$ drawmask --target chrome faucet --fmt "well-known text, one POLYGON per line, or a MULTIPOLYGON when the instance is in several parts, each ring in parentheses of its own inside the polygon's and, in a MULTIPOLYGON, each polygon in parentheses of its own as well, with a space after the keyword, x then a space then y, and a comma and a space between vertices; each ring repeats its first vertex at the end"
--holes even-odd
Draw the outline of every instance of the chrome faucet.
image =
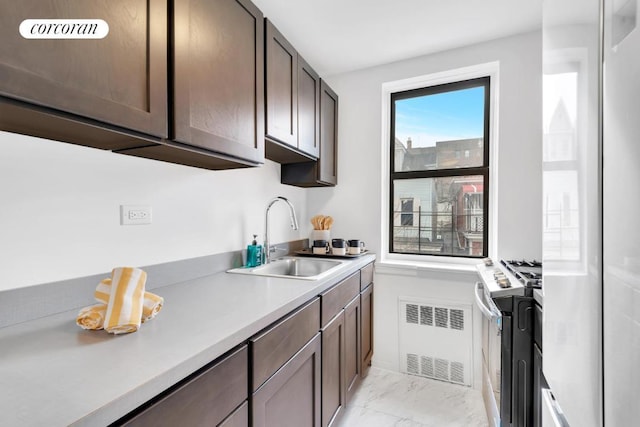
POLYGON ((295 210, 293 206, 290 201, 286 198, 281 196, 277 196, 269 202, 266 210, 265 217, 265 233, 264 248, 265 258, 264 263, 267 264, 271 261, 271 253, 276 251, 276 247, 272 248, 270 246, 269 229, 269 210, 276 202, 280 201, 284 201, 288 205, 290 213, 291 225, 292 230, 298 230, 298 224, 296 215, 295 210))

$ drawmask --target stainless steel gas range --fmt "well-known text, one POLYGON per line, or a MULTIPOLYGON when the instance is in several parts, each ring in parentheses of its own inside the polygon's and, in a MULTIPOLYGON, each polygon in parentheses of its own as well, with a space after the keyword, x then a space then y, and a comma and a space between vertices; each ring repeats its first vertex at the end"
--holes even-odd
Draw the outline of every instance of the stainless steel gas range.
POLYGON ((497 265, 488 259, 477 268, 482 281, 476 283, 475 294, 476 303, 483 315, 482 335, 483 367, 483 394, 490 424, 495 427, 524 427, 533 426, 533 389, 532 384, 534 373, 533 369, 535 309, 533 290, 542 286, 542 264, 536 261, 501 261, 497 265))

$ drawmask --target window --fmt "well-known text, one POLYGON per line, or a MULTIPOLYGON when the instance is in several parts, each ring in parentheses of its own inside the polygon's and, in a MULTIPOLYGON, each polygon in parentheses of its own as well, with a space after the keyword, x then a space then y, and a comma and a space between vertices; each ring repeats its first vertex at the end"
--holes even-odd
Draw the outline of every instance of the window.
POLYGON ((391 118, 390 182, 389 253, 469 257, 485 257, 488 253, 488 238, 489 131, 490 77, 484 77, 463 81, 391 93, 391 118))
POLYGON ((414 213, 413 210, 413 204, 414 198, 408 198, 406 199, 401 199, 401 226, 412 226, 413 224, 414 213))

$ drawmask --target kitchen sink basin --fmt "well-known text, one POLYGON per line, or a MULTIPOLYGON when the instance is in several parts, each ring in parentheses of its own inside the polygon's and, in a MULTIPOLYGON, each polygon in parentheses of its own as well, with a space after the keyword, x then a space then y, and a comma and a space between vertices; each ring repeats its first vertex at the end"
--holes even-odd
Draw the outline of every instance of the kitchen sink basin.
POLYGON ((311 258, 293 257, 286 257, 274 260, 267 264, 256 267, 250 268, 245 267, 228 270, 229 273, 234 273, 261 276, 291 278, 306 280, 317 280, 329 274, 347 261, 311 258))

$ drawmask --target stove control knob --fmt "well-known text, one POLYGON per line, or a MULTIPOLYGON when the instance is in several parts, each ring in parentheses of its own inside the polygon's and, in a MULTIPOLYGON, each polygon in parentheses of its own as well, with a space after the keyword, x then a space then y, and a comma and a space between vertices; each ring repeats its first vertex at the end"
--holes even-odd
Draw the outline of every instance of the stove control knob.
POLYGON ((498 285, 502 288, 507 288, 512 287, 508 278, 504 277, 504 278, 497 279, 497 281, 498 285))

